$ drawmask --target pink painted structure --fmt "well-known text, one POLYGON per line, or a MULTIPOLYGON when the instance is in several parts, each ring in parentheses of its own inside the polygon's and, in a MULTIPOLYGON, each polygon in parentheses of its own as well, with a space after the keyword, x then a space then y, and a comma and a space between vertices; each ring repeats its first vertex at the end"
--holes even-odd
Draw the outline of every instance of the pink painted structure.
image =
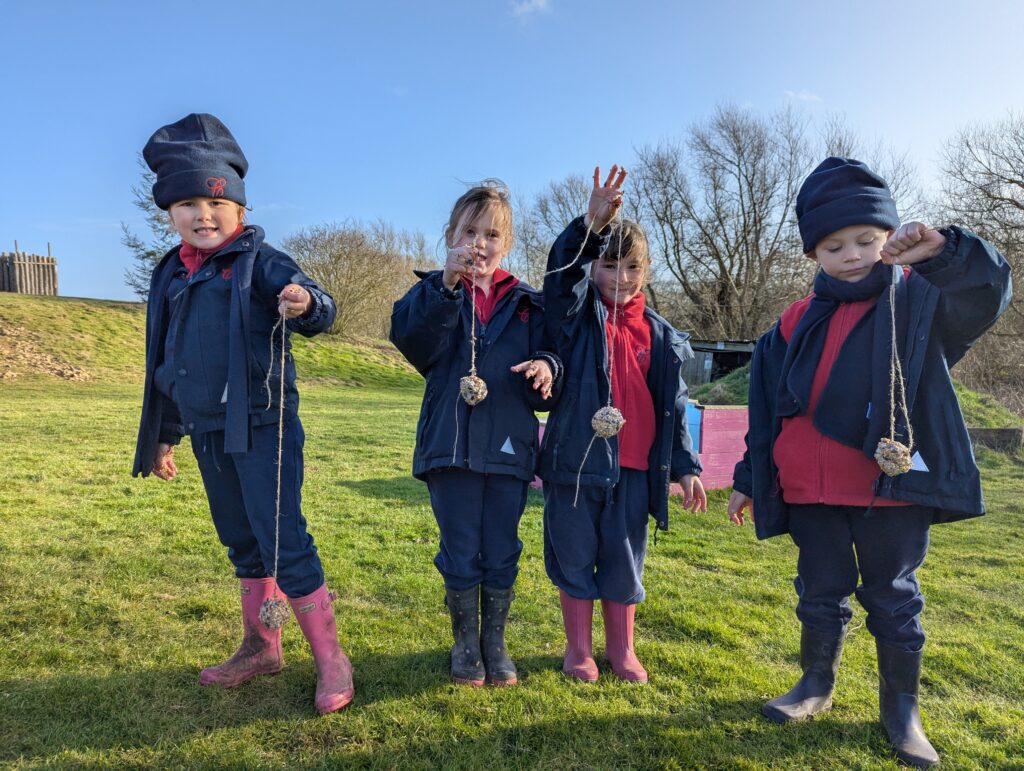
MULTIPOLYGON (((731 488, 734 467, 744 454, 748 419, 747 406, 700 405, 694 401, 688 405, 687 418, 692 439, 697 447, 703 467, 701 480, 706 490, 731 488)), ((682 490, 678 484, 671 484, 670 495, 682 495, 682 490)), ((542 485, 540 478, 535 478, 531 486, 539 490, 542 485)), ((543 420, 540 425, 540 436, 542 439, 545 426, 543 420)))

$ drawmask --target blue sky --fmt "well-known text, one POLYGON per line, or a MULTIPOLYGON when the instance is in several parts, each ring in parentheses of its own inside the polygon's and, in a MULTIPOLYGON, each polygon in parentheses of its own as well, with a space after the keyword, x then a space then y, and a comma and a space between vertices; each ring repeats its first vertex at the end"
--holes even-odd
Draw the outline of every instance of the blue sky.
POLYGON ((470 181, 497 176, 528 197, 553 180, 633 157, 633 147, 673 138, 725 101, 765 113, 791 102, 813 119, 840 112, 856 131, 910 151, 926 184, 933 180, 943 141, 969 122, 990 123, 1024 107, 1024 47, 1020 43, 1024 4, 1016 2, 819 1, 611 2, 604 0, 484 0, 449 2, 233 2, 179 3, 0 0, 0 92, 4 109, 0 127, 0 247, 45 253, 48 240, 59 260, 62 295, 133 299, 121 276, 131 258, 120 244, 120 222, 142 229, 128 188, 139 180, 135 157, 153 130, 190 112, 213 112, 231 128, 251 163, 246 182, 252 221, 263 225, 274 243, 304 226, 349 218, 384 219, 437 240, 451 204, 470 181))

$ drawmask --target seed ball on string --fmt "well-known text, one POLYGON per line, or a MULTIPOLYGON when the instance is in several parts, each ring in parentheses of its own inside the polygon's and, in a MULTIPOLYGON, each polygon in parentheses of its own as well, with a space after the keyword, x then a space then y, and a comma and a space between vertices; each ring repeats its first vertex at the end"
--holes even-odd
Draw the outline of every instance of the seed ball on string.
POLYGON ((288 604, 282 600, 277 598, 269 598, 262 603, 259 613, 259 620, 269 629, 278 629, 286 622, 289 616, 288 604))
POLYGON ((481 378, 475 375, 468 375, 460 378, 460 394, 464 401, 470 406, 474 406, 484 400, 488 393, 487 385, 481 378))
POLYGON ((600 409, 594 415, 592 419, 592 427, 599 437, 608 438, 615 436, 620 431, 624 424, 625 420, 621 413, 617 408, 608 406, 600 409))
POLYGON ((883 472, 892 477, 908 472, 912 465, 911 453, 908 447, 893 439, 884 438, 879 441, 874 457, 883 472))

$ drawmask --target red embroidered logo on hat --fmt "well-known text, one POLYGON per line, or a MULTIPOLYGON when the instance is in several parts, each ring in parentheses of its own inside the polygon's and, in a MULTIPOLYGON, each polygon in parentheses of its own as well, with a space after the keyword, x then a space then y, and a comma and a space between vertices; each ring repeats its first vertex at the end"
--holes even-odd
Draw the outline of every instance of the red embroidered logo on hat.
POLYGON ((211 189, 212 197, 219 197, 223 196, 227 181, 225 178, 219 178, 211 177, 206 180, 207 187, 211 189))

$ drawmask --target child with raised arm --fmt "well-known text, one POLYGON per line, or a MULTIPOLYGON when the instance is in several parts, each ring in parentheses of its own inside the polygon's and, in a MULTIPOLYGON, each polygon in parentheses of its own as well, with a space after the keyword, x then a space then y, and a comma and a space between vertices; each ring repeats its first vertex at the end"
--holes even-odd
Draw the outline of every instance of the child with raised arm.
POLYGON ((455 202, 444 235, 447 251, 443 270, 417 273, 421 280, 394 305, 390 339, 426 380, 413 460, 413 475, 426 482, 440 533, 440 547, 434 562, 443 579, 452 628, 451 673, 456 683, 471 685, 516 685, 519 676, 505 646, 505 632, 522 545, 517 531, 535 469, 539 426, 534 411, 547 409, 553 389, 560 385, 558 356, 543 350, 544 318, 540 293, 499 267, 512 246, 512 210, 507 189, 494 179, 470 189, 455 202), (484 399, 471 406, 460 394, 460 382, 474 366, 488 389, 484 399))
POLYGON ((925 603, 915 573, 926 557, 930 525, 984 514, 979 472, 948 371, 1005 310, 1011 297, 1010 266, 988 242, 958 227, 935 230, 915 221, 901 224, 887 183, 858 160, 830 157, 807 177, 798 193, 796 211, 804 252, 819 265, 812 295, 792 304, 756 345, 751 369, 747 452, 735 470, 729 515, 740 526, 749 508, 759 539, 789 533, 798 548, 796 614, 802 625, 800 659, 803 675, 790 691, 765 703, 761 712, 778 723, 802 720, 829 709, 846 631, 853 612, 847 598, 854 592, 867 613, 867 630, 876 638, 881 722, 901 761, 923 767, 938 763, 938 755, 922 730, 918 706, 919 681, 925 636, 919 617, 925 603), (894 440, 908 447, 902 473, 875 459, 880 447, 894 440))
POLYGON ((153 193, 156 204, 167 212, 183 243, 169 251, 154 269, 147 306, 146 380, 133 474, 171 480, 177 475, 173 449, 188 433, 206 491, 215 528, 240 581, 243 639, 238 651, 224 663, 201 670, 200 683, 232 688, 253 677, 282 670, 281 629, 265 626, 259 615, 263 603, 283 591, 313 652, 317 673, 315 706, 323 714, 346 706, 354 696, 351 665, 339 646, 331 596, 325 586, 323 568, 300 508, 304 432, 299 418, 295 367, 288 338, 293 331, 309 337, 330 327, 336 314, 333 299, 284 254, 265 242, 262 228, 244 223, 246 158, 227 127, 211 114, 192 114, 155 132, 142 151, 156 178, 153 193), (285 317, 285 353, 274 324, 285 317), (283 422, 279 394, 284 378, 283 422), (280 528, 276 527, 278 493, 280 497, 280 528))
POLYGON ((603 186, 595 168, 593 190, 585 216, 575 219, 557 239, 550 252, 544 288, 549 336, 565 366, 565 392, 549 416, 542 447, 540 474, 545 483, 545 563, 548 575, 559 589, 567 646, 562 670, 572 678, 595 682, 599 675, 592 649, 593 600, 601 600, 606 636, 605 654, 615 675, 627 681, 646 682, 649 676, 634 653, 635 606, 646 598, 642 579, 650 515, 661 529, 667 529, 669 483, 682 483, 685 506, 694 511, 707 509, 698 456, 693 450, 686 423, 687 388, 681 374, 682 363, 693 356, 687 338, 646 305, 642 288, 649 277, 651 262, 645 233, 636 223, 614 219, 622 204, 621 187, 628 173, 614 165, 603 186), (617 436, 597 438, 592 422, 596 412, 610 404, 626 419, 617 436))

